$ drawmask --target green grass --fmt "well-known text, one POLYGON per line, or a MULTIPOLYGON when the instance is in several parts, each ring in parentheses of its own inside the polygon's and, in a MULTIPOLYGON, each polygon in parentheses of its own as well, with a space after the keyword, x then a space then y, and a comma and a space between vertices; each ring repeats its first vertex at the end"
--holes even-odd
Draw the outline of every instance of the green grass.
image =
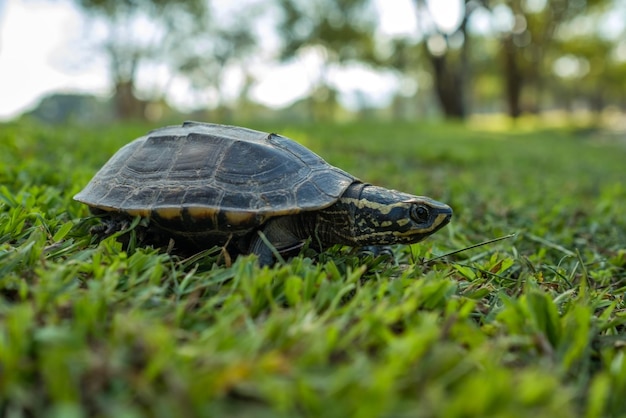
POLYGON ((185 259, 150 248, 131 246, 127 252, 112 238, 95 244, 88 231, 95 221, 72 197, 118 147, 146 131, 145 126, 73 127, 53 128, 22 121, 0 127, 0 415, 15 417, 258 416, 417 417, 515 416, 519 417, 626 416, 626 351, 624 295, 626 288, 626 141, 600 132, 579 133, 568 129, 494 132, 461 126, 414 123, 325 125, 256 124, 256 128, 281 132, 307 145, 333 163, 367 181, 444 201, 455 209, 454 222, 421 244, 394 248, 397 262, 358 257, 348 248, 335 248, 317 256, 308 253, 272 268, 257 268, 252 257, 243 257, 226 267, 217 251, 185 259), (515 237, 432 262, 424 261, 481 241, 513 233, 515 237))

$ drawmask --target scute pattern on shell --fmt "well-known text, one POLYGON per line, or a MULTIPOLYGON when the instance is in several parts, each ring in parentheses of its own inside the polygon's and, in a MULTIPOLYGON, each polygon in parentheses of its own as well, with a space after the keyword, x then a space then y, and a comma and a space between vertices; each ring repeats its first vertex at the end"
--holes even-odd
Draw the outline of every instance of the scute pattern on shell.
POLYGON ((195 221, 223 218, 231 220, 246 219, 247 223, 260 224, 270 217, 324 208, 334 203, 350 184, 358 180, 346 172, 330 165, 317 155, 303 146, 285 137, 233 126, 187 122, 181 126, 172 126, 155 130, 121 148, 101 169, 75 199, 98 209, 144 216, 156 215, 165 219, 181 216, 190 217, 195 221))

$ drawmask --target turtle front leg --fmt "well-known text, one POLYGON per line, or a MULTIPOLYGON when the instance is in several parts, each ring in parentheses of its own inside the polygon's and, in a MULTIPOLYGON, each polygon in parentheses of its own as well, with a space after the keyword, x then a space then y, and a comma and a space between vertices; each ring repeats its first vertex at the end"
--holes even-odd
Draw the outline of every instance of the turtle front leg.
POLYGON ((89 232, 97 237, 101 240, 110 236, 118 232, 126 229, 130 227, 132 219, 127 216, 116 214, 108 214, 108 216, 102 218, 101 223, 90 228, 89 232))
POLYGON ((370 254, 374 256, 374 257, 383 256, 387 257, 392 258, 394 257, 393 252, 391 246, 385 245, 368 245, 370 246, 365 246, 360 249, 360 254, 364 255, 368 255, 370 254))
POLYGON ((266 223, 263 228, 256 232, 250 243, 248 253, 257 254, 260 266, 271 265, 275 262, 275 254, 284 255, 298 250, 304 246, 304 240, 295 233, 293 222, 289 217, 280 217, 271 220, 266 223))

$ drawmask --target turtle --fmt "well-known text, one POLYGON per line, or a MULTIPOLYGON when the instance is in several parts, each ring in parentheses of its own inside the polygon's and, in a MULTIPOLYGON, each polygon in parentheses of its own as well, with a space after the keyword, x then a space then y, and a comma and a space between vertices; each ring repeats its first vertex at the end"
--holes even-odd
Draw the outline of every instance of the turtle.
POLYGON ((103 217, 106 224, 115 225, 122 219, 129 220, 137 216, 148 219, 148 225, 174 240, 175 245, 203 249, 221 246, 237 254, 256 254, 260 265, 270 265, 276 262, 276 255, 300 249, 307 241, 319 251, 337 244, 373 250, 387 248, 393 244, 407 244, 419 242, 448 224, 452 216, 452 208, 428 197, 413 195, 367 183, 339 168, 332 166, 315 153, 293 140, 281 135, 235 126, 188 121, 183 124, 156 129, 120 148, 73 199, 89 206, 92 213, 103 217))

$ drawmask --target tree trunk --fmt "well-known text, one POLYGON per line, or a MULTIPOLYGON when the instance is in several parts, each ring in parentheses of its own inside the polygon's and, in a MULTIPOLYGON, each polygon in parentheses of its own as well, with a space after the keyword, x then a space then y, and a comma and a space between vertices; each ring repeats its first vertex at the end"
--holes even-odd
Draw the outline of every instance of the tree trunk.
POLYGON ((114 100, 116 114, 119 119, 126 120, 141 120, 145 119, 145 111, 146 103, 135 96, 132 81, 120 81, 116 82, 114 100))
POLYGON ((512 36, 508 36, 504 38, 502 42, 504 64, 504 75, 506 99, 509 117, 518 118, 521 114, 521 95, 523 84, 523 76, 519 66, 518 59, 517 49, 513 42, 512 36))
POLYGON ((456 65, 449 65, 446 54, 438 56, 429 53, 434 72, 435 84, 435 89, 443 111, 446 118, 459 119, 464 119, 466 115, 464 99, 463 67, 456 65))
POLYGON ((469 38, 467 32, 467 22, 471 11, 466 8, 465 15, 458 28, 456 34, 460 34, 463 38, 463 42, 458 51, 452 50, 448 44, 442 54, 433 54, 429 49, 427 45, 425 47, 426 53, 431 62, 433 70, 435 83, 435 89, 443 112, 446 118, 455 119, 465 119, 467 115, 466 90, 466 82, 470 68, 468 59, 469 45, 469 38))

